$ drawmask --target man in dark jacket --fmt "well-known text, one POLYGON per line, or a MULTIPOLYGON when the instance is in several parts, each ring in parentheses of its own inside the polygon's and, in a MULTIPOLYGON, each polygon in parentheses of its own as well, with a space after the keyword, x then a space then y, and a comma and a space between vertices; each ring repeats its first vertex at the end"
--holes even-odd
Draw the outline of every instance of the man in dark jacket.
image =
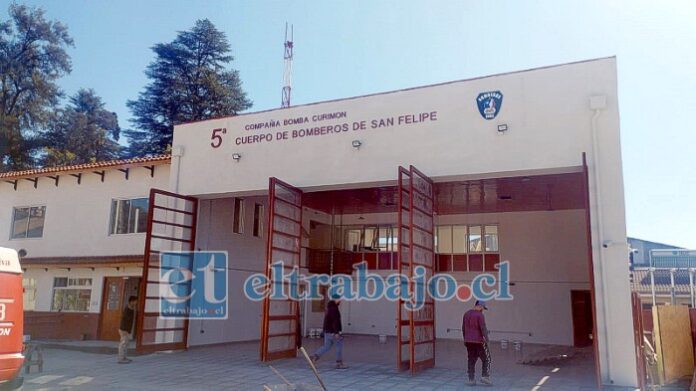
POLYGON ((127 305, 123 310, 120 323, 119 330, 120 341, 118 349, 118 364, 126 364, 132 361, 126 357, 127 348, 130 340, 134 325, 135 311, 137 304, 137 296, 130 296, 127 305))
POLYGON ((487 385, 491 385, 490 374, 490 369, 491 359, 488 347, 488 331, 486 327, 483 311, 488 309, 484 301, 476 301, 475 307, 464 314, 462 324, 462 332, 468 355, 468 385, 475 385, 475 367, 479 358, 482 362, 482 372, 481 383, 487 385))
POLYGON ((328 302, 325 314, 323 327, 324 335, 324 345, 315 352, 312 356, 312 360, 316 362, 324 354, 331 349, 332 345, 336 344, 336 363, 335 367, 338 369, 344 369, 348 367, 343 364, 342 354, 344 338, 342 334, 342 330, 341 315, 339 310, 340 296, 336 295, 332 295, 331 300, 328 302))

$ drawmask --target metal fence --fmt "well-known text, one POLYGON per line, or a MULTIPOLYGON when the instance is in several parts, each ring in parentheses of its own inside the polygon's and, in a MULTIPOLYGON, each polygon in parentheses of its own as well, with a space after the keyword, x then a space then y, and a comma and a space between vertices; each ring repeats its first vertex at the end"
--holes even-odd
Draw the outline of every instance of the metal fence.
POLYGON ((678 298, 688 298, 688 301, 692 308, 696 308, 696 267, 682 268, 673 267, 671 268, 663 268, 649 267, 647 268, 635 268, 631 271, 632 275, 632 290, 643 295, 650 295, 652 299, 652 304, 656 305, 656 297, 669 295, 671 304, 676 304, 678 298))

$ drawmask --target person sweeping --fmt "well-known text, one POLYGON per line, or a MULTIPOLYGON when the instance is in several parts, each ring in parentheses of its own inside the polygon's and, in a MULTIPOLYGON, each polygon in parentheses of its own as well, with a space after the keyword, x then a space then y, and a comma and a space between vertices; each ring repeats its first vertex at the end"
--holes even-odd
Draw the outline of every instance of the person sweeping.
POLYGON ((490 352, 488 348, 488 331, 486 327, 483 311, 488 309, 485 302, 477 300, 473 309, 471 309, 464 314, 462 324, 462 332, 468 356, 468 385, 472 386, 476 384, 475 377, 475 370, 476 364, 479 359, 482 361, 482 366, 481 383, 485 385, 492 385, 490 378, 490 371, 491 359, 490 352))

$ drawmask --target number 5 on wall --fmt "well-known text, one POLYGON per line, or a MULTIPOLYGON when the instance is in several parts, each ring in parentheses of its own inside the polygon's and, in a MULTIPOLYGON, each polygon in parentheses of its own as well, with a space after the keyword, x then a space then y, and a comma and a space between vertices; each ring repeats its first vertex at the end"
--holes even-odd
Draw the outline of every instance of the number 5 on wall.
POLYGON ((226 128, 215 128, 217 129, 213 129, 211 137, 211 145, 213 148, 217 148, 221 146, 223 140, 221 134, 223 135, 226 134, 226 128))

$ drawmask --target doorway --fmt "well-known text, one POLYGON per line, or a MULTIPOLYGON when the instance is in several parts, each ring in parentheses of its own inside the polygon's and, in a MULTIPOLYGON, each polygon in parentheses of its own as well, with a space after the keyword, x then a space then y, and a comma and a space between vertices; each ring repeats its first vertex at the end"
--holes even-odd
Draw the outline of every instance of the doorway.
POLYGON ((592 345, 594 336, 593 329, 592 306, 591 295, 589 290, 571 290, 571 303, 573 324, 574 346, 577 347, 586 347, 592 345))
POLYGON ((138 296, 140 281, 140 277, 104 277, 104 290, 103 290, 99 338, 100 340, 119 341, 119 335, 118 330, 123 309, 127 306, 128 297, 133 296, 138 296))

